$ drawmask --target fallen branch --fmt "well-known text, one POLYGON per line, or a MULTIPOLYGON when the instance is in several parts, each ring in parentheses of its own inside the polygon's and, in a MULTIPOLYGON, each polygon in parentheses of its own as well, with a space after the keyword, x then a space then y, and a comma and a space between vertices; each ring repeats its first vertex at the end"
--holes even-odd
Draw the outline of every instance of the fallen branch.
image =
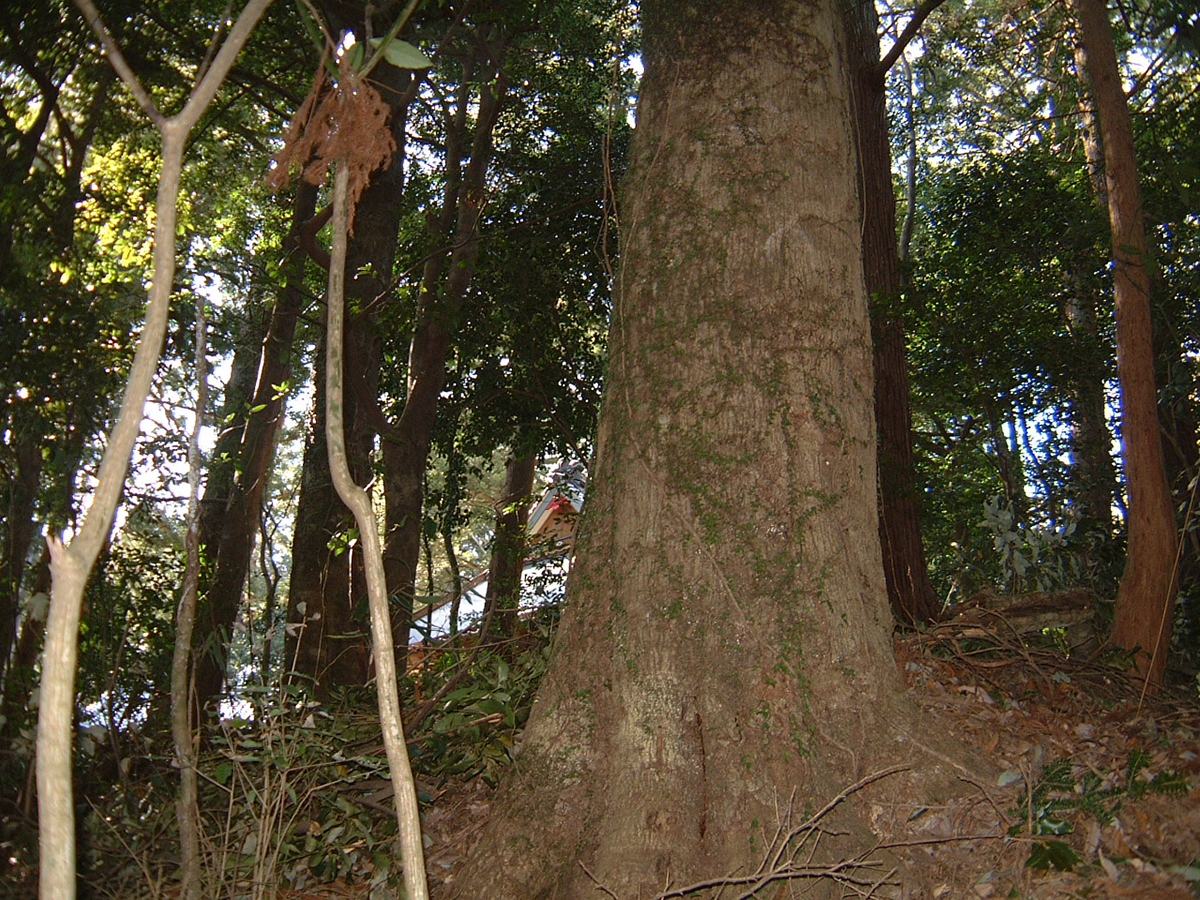
MULTIPOLYGON (((910 768, 906 765, 897 765, 875 772, 844 788, 815 813, 793 827, 782 825, 778 828, 757 869, 749 875, 730 875, 702 880, 657 894, 650 900, 671 900, 705 891, 736 887, 744 888, 735 900, 750 900, 771 883, 804 879, 830 879, 867 897, 876 896, 880 886, 891 884, 895 869, 883 870, 881 861, 869 858, 885 846, 880 843, 856 856, 827 862, 813 862, 822 836, 842 834, 825 828, 821 822, 828 814, 856 792, 877 781, 910 768)), ((580 860, 580 867, 597 888, 615 900, 621 899, 580 860)), ((789 801, 787 818, 791 820, 794 796, 789 801)))

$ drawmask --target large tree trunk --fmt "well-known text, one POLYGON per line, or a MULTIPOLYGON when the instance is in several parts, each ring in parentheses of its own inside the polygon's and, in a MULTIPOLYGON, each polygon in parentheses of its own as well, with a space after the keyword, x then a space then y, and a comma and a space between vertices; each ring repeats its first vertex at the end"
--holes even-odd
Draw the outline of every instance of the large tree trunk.
MULTIPOLYGON (((517 765, 502 791, 479 846, 452 889, 456 898, 593 898, 597 880, 613 898, 648 897, 704 879, 750 874, 759 868, 777 826, 786 827, 882 763, 906 760, 919 745, 912 711, 902 694, 888 638, 891 626, 878 539, 870 329, 863 279, 844 21, 836 0, 761 0, 702 5, 682 0, 643 0, 644 76, 622 218, 623 248, 597 457, 554 660, 539 693, 517 765)), ((847 805, 834 811, 840 836, 822 837, 813 864, 869 847, 868 829, 847 805)), ((833 896, 832 878, 800 889, 833 896)))
POLYGON ((479 226, 486 195, 486 178, 493 154, 493 133, 507 88, 502 69, 507 41, 501 37, 489 41, 481 35, 472 45, 473 55, 464 62, 463 87, 453 119, 448 116, 445 155, 446 178, 440 215, 431 219, 431 236, 439 246, 454 248, 435 254, 425 265, 409 352, 407 392, 394 428, 388 430, 384 444, 385 534, 384 552, 387 581, 392 594, 397 653, 406 654, 421 543, 425 472, 437 418, 437 409, 445 381, 448 355, 480 251, 479 226), (477 98, 470 92, 469 84, 480 84, 477 98))
POLYGON ((258 531, 264 490, 269 474, 284 409, 285 395, 276 388, 290 378, 292 346, 298 320, 309 300, 304 287, 305 259, 299 247, 299 230, 314 216, 317 188, 303 181, 298 184, 291 231, 283 246, 286 256, 282 269, 285 282, 278 295, 254 370, 258 374, 247 416, 237 432, 239 437, 229 466, 234 470, 225 499, 212 498, 216 509, 210 510, 207 535, 202 530, 201 541, 207 565, 201 589, 203 602, 197 621, 204 633, 196 635, 195 698, 201 708, 220 694, 224 682, 229 640, 249 572, 250 559, 258 531))
POLYGON ((885 78, 880 66, 877 12, 871 1, 846 4, 851 40, 852 81, 858 154, 864 272, 867 295, 872 299, 871 320, 874 351, 875 389, 875 415, 879 441, 879 528, 888 594, 894 615, 901 622, 912 624, 935 619, 940 607, 929 576, 920 523, 914 469, 910 404, 901 293, 905 285, 898 249, 891 154, 886 107, 885 78))
POLYGON ((1118 593, 1116 619, 1111 637, 1122 646, 1138 650, 1137 661, 1140 670, 1154 686, 1161 682, 1169 646, 1176 590, 1175 567, 1177 536, 1159 432, 1152 337, 1142 204, 1129 110, 1120 79, 1107 10, 1103 0, 1074 0, 1087 70, 1101 127, 1114 260, 1114 295, 1116 310, 1118 374, 1121 400, 1123 457, 1128 493, 1128 557, 1118 593))
MULTIPOLYGON (((318 697, 326 697, 332 688, 365 684, 369 678, 370 658, 365 578, 358 550, 340 552, 354 518, 336 495, 330 475, 325 434, 324 343, 317 352, 314 426, 304 454, 302 484, 293 543, 293 567, 288 604, 287 663, 310 680, 318 697)), ((353 232, 348 245, 346 298, 349 308, 345 349, 347 390, 344 400, 347 454, 353 479, 359 484, 369 484, 375 437, 385 424, 377 402, 381 343, 373 310, 391 294, 404 179, 405 132, 412 74, 384 63, 376 69, 376 86, 390 110, 390 126, 397 148, 388 167, 374 174, 356 209, 353 232)))

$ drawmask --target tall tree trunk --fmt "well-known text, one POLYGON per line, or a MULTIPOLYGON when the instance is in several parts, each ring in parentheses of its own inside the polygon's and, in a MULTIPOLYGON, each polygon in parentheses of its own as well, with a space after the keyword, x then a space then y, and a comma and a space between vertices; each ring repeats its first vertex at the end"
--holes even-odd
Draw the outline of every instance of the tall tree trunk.
POLYGON ((1111 452, 1111 435, 1107 424, 1104 363, 1097 322, 1095 291, 1090 286, 1087 276, 1079 272, 1070 281, 1064 313, 1076 353, 1076 361, 1070 373, 1071 384, 1070 439, 1075 501, 1084 531, 1090 531, 1104 541, 1112 538, 1112 506, 1116 483, 1116 475, 1111 452))
POLYGON ((1088 75, 1101 128, 1113 249, 1118 371, 1122 420, 1122 448, 1128 493, 1128 556, 1118 593, 1113 639, 1125 648, 1138 649, 1137 665, 1150 685, 1160 685, 1169 647, 1176 590, 1175 567, 1177 536, 1159 432, 1142 202, 1129 111, 1119 74, 1108 13, 1103 0, 1074 0, 1088 75))
MULTIPOLYGON (((1116 472, 1111 452, 1111 436, 1107 423, 1105 353, 1100 343, 1097 315, 1097 287, 1094 276, 1078 268, 1070 273, 1064 315, 1080 362, 1072 367, 1071 451, 1077 498, 1084 530, 1093 530, 1106 540, 1112 532, 1112 506, 1116 491, 1116 472)), ((1078 102, 1079 122, 1088 179, 1099 208, 1107 215, 1108 196, 1104 167, 1104 150, 1092 98, 1081 92, 1078 102)), ((1075 48, 1075 65, 1081 77, 1085 75, 1087 60, 1082 46, 1075 48)))
POLYGON ((216 567, 243 463, 241 445, 249 415, 268 317, 264 309, 250 309, 240 329, 220 412, 221 429, 210 457, 199 514, 199 532, 201 567, 200 594, 195 619, 193 642, 195 656, 196 700, 200 707, 217 696, 223 687, 230 634, 241 596, 242 582, 238 583, 232 597, 213 589, 216 567))
POLYGON ((432 236, 437 243, 454 249, 434 255, 425 266, 409 353, 407 394, 394 427, 388 430, 384 444, 385 534, 384 553, 388 586, 392 594, 397 653, 406 654, 421 541, 425 472, 436 423, 438 402, 445 384, 447 358, 479 254, 479 222, 485 202, 486 178, 492 157, 493 133, 507 88, 502 69, 506 47, 502 39, 490 42, 480 38, 474 46, 477 55, 464 64, 464 96, 460 97, 453 120, 448 117, 445 156, 446 177, 441 214, 433 225, 432 236), (466 91, 467 84, 480 84, 477 104, 466 91), (468 127, 474 113, 474 131, 468 127))
POLYGON ((878 20, 873 2, 856 2, 846 4, 851 44, 852 80, 862 222, 862 251, 866 289, 872 303, 871 311, 875 380, 875 413, 879 442, 879 527, 888 595, 895 617, 908 625, 937 618, 939 603, 930 578, 922 538, 915 480, 902 296, 905 283, 898 250, 892 164, 886 107, 885 74, 880 68, 878 20))
POLYGON ((249 572, 250 558, 260 524, 263 494, 269 476, 286 397, 276 388, 290 377, 292 348, 297 322, 309 300, 304 287, 305 261, 298 244, 300 229, 314 216, 317 188, 301 180, 297 190, 290 233, 284 243, 283 286, 279 293, 254 369, 258 375, 251 399, 246 391, 250 409, 237 433, 241 439, 231 448, 233 476, 225 498, 215 497, 202 547, 208 563, 202 588, 203 605, 198 619, 205 632, 196 642, 195 697, 200 708, 220 695, 225 677, 229 640, 249 572))
POLYGON ((42 423, 39 417, 31 415, 26 423, 14 424, 10 437, 11 463, 16 469, 6 472, 7 482, 0 491, 4 506, 0 519, 4 527, 3 543, 0 547, 0 684, 3 677, 15 639, 20 607, 21 589, 35 528, 34 515, 43 466, 42 423))
MULTIPOLYGON (((312 681, 317 696, 324 697, 336 686, 366 684, 371 670, 365 575, 358 549, 340 552, 354 519, 336 495, 330 475, 325 434, 325 350, 323 342, 317 353, 314 427, 305 450, 301 490, 293 542, 293 566, 288 604, 287 664, 312 681)), ((355 211, 353 232, 348 245, 346 300, 348 307, 344 412, 346 427, 346 447, 352 478, 360 485, 371 481, 371 459, 377 434, 387 427, 378 405, 378 382, 382 343, 375 324, 377 306, 390 297, 404 186, 405 131, 413 75, 385 63, 376 68, 374 82, 390 112, 389 124, 397 148, 389 165, 374 174, 355 211)))
MULTIPOLYGON (((555 654, 526 730, 519 763, 502 790, 480 843, 452 890, 456 898, 559 898, 646 897, 703 880, 760 872, 777 826, 785 829, 896 754, 899 739, 913 753, 924 735, 900 688, 889 639, 891 625, 878 540, 870 330, 862 270, 845 24, 836 0, 750 0, 704 5, 684 0, 642 0, 644 78, 622 216, 623 247, 596 461, 555 654)), ((812 858, 782 860, 817 866, 872 845, 868 829, 847 805, 839 805, 812 858)), ((736 891, 765 897, 789 892, 781 883, 759 891, 751 880, 736 891)), ((802 889, 833 897, 833 877, 802 889)))
MULTIPOLYGON (((366 616, 366 584, 358 548, 346 545, 353 520, 332 487, 326 437, 324 338, 317 349, 314 425, 304 452, 301 485, 293 542, 293 564, 288 602, 286 664, 305 677, 318 698, 327 698, 332 690, 340 686, 365 685, 370 675, 370 650, 366 616)), ((350 389, 345 395, 346 448, 353 479, 360 484, 369 482, 369 460, 374 434, 367 428, 358 393, 350 389)), ((349 320, 347 327, 347 380, 355 378, 355 368, 366 365, 378 371, 379 348, 377 337, 364 333, 363 325, 349 320)))
POLYGON ((494 637, 502 640, 513 637, 518 614, 521 585, 526 555, 526 543, 530 495, 532 491, 537 456, 534 452, 518 455, 514 452, 506 461, 506 477, 497 510, 496 524, 490 561, 485 608, 485 621, 490 621, 489 635, 482 635, 484 640, 494 637))

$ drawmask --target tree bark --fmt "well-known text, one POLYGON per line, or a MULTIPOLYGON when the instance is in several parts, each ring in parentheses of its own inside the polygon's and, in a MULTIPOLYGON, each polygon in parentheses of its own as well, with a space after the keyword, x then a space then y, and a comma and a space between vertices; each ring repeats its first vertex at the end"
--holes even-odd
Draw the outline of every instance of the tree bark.
POLYGON ((384 551, 388 585, 393 597, 393 614, 398 652, 406 654, 420 550, 425 473, 436 421, 438 403, 445 383, 447 359, 479 253, 479 224, 485 201, 487 173, 492 159, 494 130, 507 88, 502 68, 506 46, 502 38, 491 43, 481 37, 473 45, 475 54, 464 66, 464 95, 460 96, 453 120, 448 115, 445 157, 446 177, 441 214, 434 222, 431 235, 438 244, 453 248, 428 260, 424 270, 409 354, 407 394, 394 427, 389 430, 384 444, 385 536, 384 551), (476 104, 466 87, 476 80, 480 86, 476 104))
MULTIPOLYGON (((366 582, 359 549, 331 549, 331 542, 339 548, 354 520, 336 494, 330 476, 325 434, 325 346, 318 347, 314 422, 303 460, 302 484, 293 542, 293 566, 288 604, 287 662, 311 682, 318 697, 327 697, 331 688, 366 684, 370 674, 366 582)), ((375 323, 378 304, 390 296, 404 185, 405 128, 412 74, 384 63, 375 70, 376 85, 390 110, 389 124, 397 148, 388 167, 374 174, 354 213, 354 231, 348 243, 346 301, 349 305, 346 337, 347 385, 344 407, 347 452, 352 475, 357 484, 368 484, 376 435, 387 427, 378 405, 378 384, 382 342, 375 323)))
MULTIPOLYGON (((251 370, 252 382, 238 392, 238 403, 249 407, 228 446, 230 476, 210 499, 207 495, 219 484, 211 479, 205 495, 210 506, 202 527, 203 556, 207 564, 202 590, 203 604, 197 618, 202 627, 196 642, 195 702, 202 708, 221 693, 224 682, 229 640, 243 594, 259 524, 264 489, 269 476, 286 397, 275 387, 290 379, 291 356, 297 321, 309 301, 304 286, 305 261, 298 245, 300 229, 314 216, 317 188, 302 181, 298 184, 291 229, 283 247, 286 257, 282 270, 285 279, 251 370)), ((216 454, 220 465, 222 449, 219 442, 216 454)), ((234 371, 239 369, 235 354, 234 371)))
POLYGON ((1122 427, 1122 449, 1128 494, 1128 557, 1118 592, 1116 617, 1112 635, 1114 642, 1137 652, 1137 665, 1150 686, 1160 686, 1169 647, 1176 591, 1175 565, 1178 541, 1159 432, 1144 229, 1141 194, 1128 104, 1120 81, 1108 12, 1103 0, 1074 0, 1086 66, 1101 128, 1114 263, 1113 275, 1122 427))
POLYGON ((870 298, 875 377, 875 414, 879 440, 879 528, 889 600, 897 620, 910 625, 935 619, 940 608, 928 571, 921 530, 915 478, 902 296, 906 281, 899 258, 891 155, 886 107, 885 76, 880 67, 877 13, 873 3, 858 2, 845 5, 850 34, 855 125, 859 162, 859 187, 862 218, 862 251, 866 289, 870 298))
POLYGON ((521 584, 526 555, 526 542, 530 495, 532 491, 537 455, 533 452, 518 455, 514 452, 508 459, 506 465, 506 477, 497 511, 494 538, 490 561, 484 618, 485 622, 491 621, 489 634, 481 636, 485 642, 492 638, 506 640, 514 636, 519 607, 521 584))
MULTIPOLYGON (((596 462, 553 662, 538 695, 515 770, 503 787, 480 843, 452 890, 455 897, 551 898, 634 897, 759 870, 775 829, 797 823, 788 810, 816 808, 886 760, 907 759, 920 745, 916 713, 903 698, 889 642, 891 626, 878 537, 870 329, 863 277, 844 18, 836 1, 762 0, 700 5, 682 0, 646 0, 641 5, 645 72, 622 214, 623 248, 596 462)), ((840 835, 823 837, 811 864, 848 857, 871 844, 867 827, 846 804, 832 811, 840 835)), ((831 876, 803 888, 824 897, 839 890, 831 876)))
MULTIPOLYGON (((370 650, 365 615, 365 583, 358 548, 346 548, 345 540, 353 520, 333 489, 326 442, 325 341, 323 337, 317 346, 313 423, 303 457, 301 483, 292 548, 293 561, 288 600, 285 664, 302 676, 317 698, 326 699, 336 687, 366 685, 370 674, 370 650)), ((355 481, 367 482, 371 435, 365 432, 356 393, 348 390, 345 400, 346 440, 349 463, 355 481)), ((352 319, 347 326, 348 379, 356 367, 366 362, 377 366, 377 342, 366 341, 352 319), (362 359, 370 351, 372 360, 362 359)))

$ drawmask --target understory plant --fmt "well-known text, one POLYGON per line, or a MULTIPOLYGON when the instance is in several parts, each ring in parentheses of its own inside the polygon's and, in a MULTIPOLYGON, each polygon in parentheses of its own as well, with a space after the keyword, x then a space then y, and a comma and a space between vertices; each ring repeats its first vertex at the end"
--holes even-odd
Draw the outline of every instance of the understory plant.
MULTIPOLYGON (((200 757, 202 828, 201 852, 205 896, 271 898, 282 892, 312 890, 335 881, 399 894, 403 885, 395 845, 397 830, 386 760, 371 690, 348 691, 325 704, 315 704, 300 685, 242 687, 233 715, 207 728, 200 757)), ((557 608, 546 606, 520 624, 515 639, 486 645, 471 644, 478 632, 427 649, 420 668, 401 678, 409 746, 423 806, 443 782, 481 779, 493 785, 515 756, 557 623, 557 608)), ((124 738, 128 755, 120 761, 92 762, 83 877, 98 898, 169 897, 175 889, 178 839, 173 811, 175 777, 165 743, 142 736, 124 738)))
MULTIPOLYGON (((1144 751, 1135 749, 1129 753, 1124 769, 1102 775, 1074 764, 1069 757, 1061 757, 1049 763, 1022 793, 1016 807, 1009 812, 1019 820, 1007 831, 1011 838, 1027 833, 1033 837, 1026 865, 1032 869, 1069 871, 1082 860, 1073 847, 1055 837, 1073 833, 1079 816, 1088 816, 1103 825, 1112 824, 1125 799, 1137 799, 1150 794, 1184 794, 1189 789, 1186 777, 1174 771, 1148 772, 1150 758, 1144 751)), ((1021 778, 1020 772, 1008 771, 1000 776, 1001 785, 1010 784, 1021 778)))

